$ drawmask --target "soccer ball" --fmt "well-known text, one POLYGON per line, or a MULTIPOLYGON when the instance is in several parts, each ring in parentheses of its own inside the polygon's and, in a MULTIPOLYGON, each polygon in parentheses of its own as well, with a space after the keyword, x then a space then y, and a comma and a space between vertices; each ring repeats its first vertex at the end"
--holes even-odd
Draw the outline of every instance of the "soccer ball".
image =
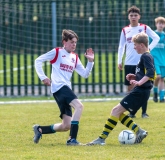
POLYGON ((134 133, 130 130, 124 130, 122 131, 121 131, 118 137, 119 142, 122 144, 134 144, 135 143, 135 139, 136 137, 134 133))

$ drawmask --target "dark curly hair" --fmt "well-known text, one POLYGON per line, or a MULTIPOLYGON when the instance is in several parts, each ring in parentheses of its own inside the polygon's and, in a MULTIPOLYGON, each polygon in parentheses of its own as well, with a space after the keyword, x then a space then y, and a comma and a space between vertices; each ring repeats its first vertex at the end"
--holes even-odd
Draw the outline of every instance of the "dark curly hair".
POLYGON ((131 6, 133 7, 128 8, 127 13, 128 11, 128 14, 132 12, 137 13, 140 15, 140 9, 135 6, 131 6))

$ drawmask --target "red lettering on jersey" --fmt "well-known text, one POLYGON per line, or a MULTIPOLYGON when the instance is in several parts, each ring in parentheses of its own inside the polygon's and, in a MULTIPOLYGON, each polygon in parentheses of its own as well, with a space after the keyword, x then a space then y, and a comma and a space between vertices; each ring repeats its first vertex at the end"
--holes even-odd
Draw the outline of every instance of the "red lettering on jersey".
POLYGON ((64 71, 66 71, 72 73, 73 73, 73 66, 68 66, 70 65, 60 63, 60 69, 64 71))
POLYGON ((127 40, 128 43, 131 43, 132 41, 132 37, 128 37, 127 40))

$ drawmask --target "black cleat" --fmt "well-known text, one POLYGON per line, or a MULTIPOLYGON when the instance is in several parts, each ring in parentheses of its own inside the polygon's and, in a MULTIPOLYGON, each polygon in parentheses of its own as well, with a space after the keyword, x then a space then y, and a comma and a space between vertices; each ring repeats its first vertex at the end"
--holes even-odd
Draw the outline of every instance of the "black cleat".
POLYGON ((39 126, 38 124, 37 124, 33 126, 34 136, 33 141, 35 142, 33 143, 38 143, 39 141, 42 137, 42 133, 38 130, 39 126))
POLYGON ((74 139, 71 139, 67 140, 66 145, 70 146, 74 146, 83 145, 83 144, 78 142, 77 140, 73 138, 74 139))
POLYGON ((154 93, 153 97, 153 101, 156 102, 158 102, 158 94, 156 93, 154 93))

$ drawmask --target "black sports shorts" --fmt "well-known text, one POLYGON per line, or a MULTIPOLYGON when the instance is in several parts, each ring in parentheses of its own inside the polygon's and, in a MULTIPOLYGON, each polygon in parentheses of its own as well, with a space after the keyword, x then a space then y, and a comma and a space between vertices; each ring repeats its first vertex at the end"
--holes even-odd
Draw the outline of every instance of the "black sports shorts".
POLYGON ((126 65, 124 66, 125 74, 125 85, 130 85, 130 82, 126 79, 126 75, 130 73, 135 74, 136 66, 137 65, 126 65))
POLYGON ((71 117, 72 117, 72 110, 70 105, 69 105, 72 100, 77 99, 77 97, 71 89, 67 86, 62 86, 64 87, 60 88, 57 92, 53 93, 53 95, 59 107, 61 114, 60 112, 60 117, 62 120, 62 115, 65 114, 71 117))
POLYGON ((129 94, 122 99, 120 103, 124 108, 130 112, 136 112, 142 105, 148 101, 150 94, 150 88, 135 87, 129 94))

